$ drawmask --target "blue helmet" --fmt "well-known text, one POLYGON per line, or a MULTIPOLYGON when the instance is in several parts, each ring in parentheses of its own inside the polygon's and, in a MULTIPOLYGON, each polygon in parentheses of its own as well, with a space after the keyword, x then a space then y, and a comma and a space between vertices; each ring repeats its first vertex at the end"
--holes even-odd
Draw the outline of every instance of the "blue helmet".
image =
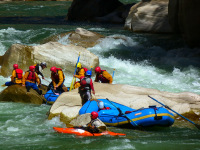
POLYGON ((86 75, 89 76, 93 75, 92 74, 92 73, 89 69, 87 72, 86 70, 86 75))

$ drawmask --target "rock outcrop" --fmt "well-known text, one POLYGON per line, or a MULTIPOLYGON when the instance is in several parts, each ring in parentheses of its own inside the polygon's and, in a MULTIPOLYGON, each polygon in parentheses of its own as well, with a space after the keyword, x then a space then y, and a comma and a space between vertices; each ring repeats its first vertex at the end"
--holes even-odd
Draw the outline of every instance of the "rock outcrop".
POLYGON ((125 29, 130 30, 134 32, 142 32, 161 33, 168 33, 172 32, 172 30, 169 24, 168 17, 168 4, 169 0, 142 0, 142 1, 138 3, 131 8, 128 16, 126 19, 125 25, 125 29))
MULTIPOLYGON (((31 89, 30 88, 30 92, 27 92, 26 88, 25 86, 17 85, 13 85, 8 87, 7 88, 2 91, 1 90, 0 97, 0 101, 17 102, 28 103, 39 104, 39 105, 43 103, 44 99, 44 97, 38 94, 35 90, 31 89)), ((44 90, 42 86, 43 91, 44 90)))
MULTIPOLYGON (((200 111, 200 95, 188 92, 178 93, 163 92, 158 90, 139 87, 127 85, 113 84, 108 84, 96 83, 95 81, 94 85, 94 89, 95 87, 96 95, 92 98, 99 99, 103 99, 107 98, 111 100, 112 101, 122 104, 135 109, 138 109, 142 107, 147 107, 150 105, 155 105, 160 106, 160 104, 149 98, 148 95, 152 96, 153 97, 164 104, 168 106, 177 112, 181 114, 183 114, 191 111, 199 115, 200 111)), ((78 93, 78 89, 72 90, 74 91, 64 93, 60 96, 52 106, 50 110, 50 113, 48 118, 51 119, 56 116, 60 116, 61 121, 65 122, 66 124, 70 122, 70 121, 78 116, 78 113, 81 107, 81 99, 78 93)))
MULTIPOLYGON (((39 63, 44 61, 46 62, 48 67, 55 66, 64 69, 65 73, 66 72, 74 73, 74 67, 77 61, 80 52, 80 61, 84 67, 90 68, 91 66, 95 67, 99 65, 99 61, 98 57, 86 49, 82 47, 73 45, 72 44, 64 45, 57 42, 50 42, 45 44, 36 46, 30 46, 17 44, 13 44, 6 52, 1 58, 0 63, 1 61, 1 72, 0 72, 2 76, 10 76, 13 68, 13 64, 17 63, 21 69, 25 71, 28 70, 28 67, 34 64, 39 63)), ((50 72, 49 69, 44 69, 44 75, 49 76, 50 76, 50 72)))
POLYGON ((200 19, 199 21, 200 13, 199 9, 200 3, 200 1, 198 0, 192 0, 194 1, 188 0, 169 0, 169 21, 172 28, 174 32, 177 32, 182 34, 182 36, 186 42, 190 47, 200 47, 200 37, 199 39, 200 31, 200 19))

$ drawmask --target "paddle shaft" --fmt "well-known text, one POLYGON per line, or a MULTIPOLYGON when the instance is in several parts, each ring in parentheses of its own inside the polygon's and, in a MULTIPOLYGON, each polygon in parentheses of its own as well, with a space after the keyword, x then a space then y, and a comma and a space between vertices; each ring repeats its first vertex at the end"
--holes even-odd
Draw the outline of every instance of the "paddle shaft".
POLYGON ((199 129, 200 128, 196 126, 198 125, 196 124, 192 121, 178 113, 167 106, 163 104, 157 100, 152 97, 148 95, 148 97, 149 97, 155 101, 162 105, 166 108, 170 110, 180 116, 188 121, 193 124, 199 129))
POLYGON ((114 68, 112 78, 114 78, 115 69, 114 68))
POLYGON ((119 109, 121 108, 119 108, 113 104, 110 100, 106 98, 114 107, 116 107, 119 112, 123 114, 126 118, 132 122, 137 126, 139 126, 131 119, 124 113, 119 109))
MULTIPOLYGON (((79 51, 79 55, 76 65, 74 75, 76 74, 77 66, 79 62, 80 57, 80 53, 79 51)), ((70 90, 69 90, 70 92, 72 88, 74 81, 73 83, 74 79, 74 76, 71 83, 70 90)))

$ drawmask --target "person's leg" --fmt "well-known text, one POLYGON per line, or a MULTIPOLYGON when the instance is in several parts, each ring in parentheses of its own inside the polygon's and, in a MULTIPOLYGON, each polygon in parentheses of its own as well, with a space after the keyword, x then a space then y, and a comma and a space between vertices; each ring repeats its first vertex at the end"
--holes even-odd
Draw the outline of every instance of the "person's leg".
POLYGON ((11 82, 6 82, 5 85, 8 86, 9 86, 16 84, 14 83, 10 81, 11 82))

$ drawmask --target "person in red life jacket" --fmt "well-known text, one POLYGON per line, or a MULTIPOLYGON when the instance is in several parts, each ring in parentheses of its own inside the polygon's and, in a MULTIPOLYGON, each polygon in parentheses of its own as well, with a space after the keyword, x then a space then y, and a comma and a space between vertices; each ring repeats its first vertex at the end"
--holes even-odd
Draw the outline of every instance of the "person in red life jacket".
POLYGON ((23 70, 22 70, 18 68, 18 64, 14 64, 13 67, 12 76, 11 77, 11 81, 5 83, 5 86, 10 86, 16 84, 22 84, 23 74, 23 70))
POLYGON ((22 86, 26 86, 27 90, 28 93, 31 87, 32 88, 36 91, 41 95, 42 93, 41 89, 40 91, 38 87, 39 86, 40 86, 40 80, 36 72, 35 71, 35 66, 30 66, 28 71, 26 71, 24 76, 23 77, 23 81, 22 86), (37 85, 38 83, 38 86, 37 85))
POLYGON ((101 70, 101 68, 100 67, 96 67, 95 70, 96 75, 95 82, 108 83, 112 84, 113 80, 112 76, 105 70, 101 70))
POLYGON ((81 86, 79 88, 79 93, 82 100, 82 105, 84 105, 90 98, 91 100, 91 89, 94 95, 95 93, 95 92, 93 84, 92 79, 90 78, 92 73, 89 69, 86 73, 85 77, 81 79, 81 83, 80 81, 81 86))
POLYGON ((49 85, 48 88, 48 90, 52 89, 57 91, 55 92, 58 92, 60 94, 65 91, 62 89, 64 83, 65 77, 63 72, 61 68, 57 68, 54 66, 50 68, 51 73, 51 77, 52 81, 49 85))
POLYGON ((46 62, 41 62, 40 64, 36 64, 34 65, 35 67, 35 71, 38 75, 42 76, 42 79, 44 79, 44 77, 43 72, 42 74, 43 69, 47 68, 46 62))
POLYGON ((107 110, 112 109, 110 107, 106 107, 105 108, 104 103, 105 102, 101 101, 99 103, 99 111, 102 110, 107 110))

